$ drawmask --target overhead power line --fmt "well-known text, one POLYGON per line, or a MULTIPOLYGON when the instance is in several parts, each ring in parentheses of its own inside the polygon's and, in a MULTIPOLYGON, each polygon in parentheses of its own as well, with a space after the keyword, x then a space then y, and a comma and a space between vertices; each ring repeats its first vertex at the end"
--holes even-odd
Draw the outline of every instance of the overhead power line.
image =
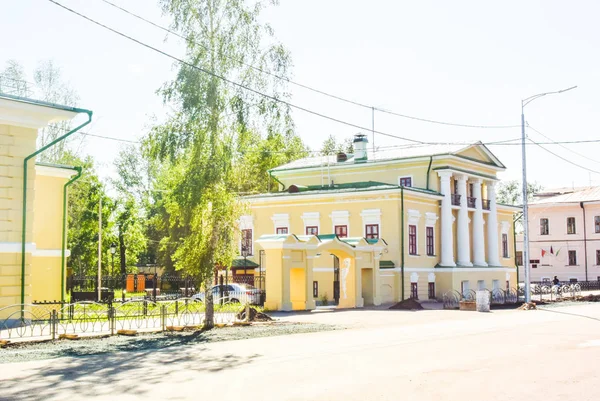
POLYGON ((533 127, 527 123, 528 128, 550 141, 554 144, 556 144, 560 146, 566 150, 578 156, 586 159, 590 161, 595 163, 600 164, 600 161, 593 159, 571 149, 561 143, 558 142, 547 136, 533 127))
MULTIPOLYGON (((497 129, 516 128, 521 125, 482 125, 464 124, 441 121, 412 116, 388 110, 377 106, 369 105, 333 94, 324 91, 298 82, 247 63, 239 59, 228 56, 224 56, 231 60, 259 72, 308 90, 340 101, 371 110, 375 110, 379 112, 404 118, 418 121, 441 125, 469 128, 490 129, 497 129)), ((192 38, 186 37, 177 32, 163 26, 145 18, 108 0, 100 0, 103 2, 115 8, 157 28, 165 32, 202 47, 207 50, 211 50, 209 47, 196 41, 192 38)))
POLYGON ((536 142, 529 138, 527 139, 537 146, 538 146, 542 149, 560 159, 570 164, 585 170, 596 174, 600 174, 600 171, 593 170, 578 164, 566 158, 565 158, 541 145, 541 144, 536 142))
POLYGON ((174 60, 180 63, 233 85, 273 101, 287 106, 316 116, 325 119, 364 131, 369 131, 381 135, 403 140, 409 142, 423 144, 427 142, 412 139, 395 135, 365 127, 323 114, 319 112, 299 106, 271 95, 266 94, 222 76, 213 72, 197 66, 150 45, 99 22, 64 5, 54 0, 47 0, 50 2, 70 12, 118 35, 129 40, 174 60))

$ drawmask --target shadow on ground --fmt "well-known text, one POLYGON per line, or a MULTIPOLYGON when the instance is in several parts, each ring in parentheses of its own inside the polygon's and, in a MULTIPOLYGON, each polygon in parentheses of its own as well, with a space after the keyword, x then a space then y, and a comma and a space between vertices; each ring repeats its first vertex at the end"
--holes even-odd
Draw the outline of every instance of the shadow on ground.
MULTIPOLYGON (((229 369, 240 367, 252 362, 261 355, 238 356, 233 354, 212 355, 202 345, 194 347, 185 346, 204 342, 203 333, 198 334, 165 336, 145 339, 141 338, 113 346, 111 351, 91 353, 84 350, 71 349, 62 353, 66 358, 54 359, 50 367, 36 368, 35 362, 29 367, 22 368, 22 375, 0 381, 0 399, 25 400, 51 399, 66 393, 72 394, 77 399, 84 399, 106 395, 111 395, 117 398, 121 395, 147 396, 149 400, 154 398, 146 389, 154 384, 167 380, 173 387, 174 398, 177 398, 177 384, 192 380, 196 373, 214 373, 229 369)), ((2 365, 2 369, 11 369, 9 365, 2 365)))

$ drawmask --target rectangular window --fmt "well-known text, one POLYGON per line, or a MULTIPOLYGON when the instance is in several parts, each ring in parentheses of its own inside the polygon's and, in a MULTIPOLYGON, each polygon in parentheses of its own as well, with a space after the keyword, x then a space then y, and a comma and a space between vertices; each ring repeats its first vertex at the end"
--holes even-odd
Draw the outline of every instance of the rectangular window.
POLYGON ((540 219, 540 235, 549 235, 549 222, 547 218, 544 218, 540 219))
POLYGON ((568 258, 569 266, 576 266, 577 264, 577 258, 576 251, 574 250, 569 250, 568 253, 568 258))
POLYGON ((575 234, 576 232, 575 219, 574 217, 570 217, 568 218, 567 219, 567 234, 575 234))
POLYGON ((473 183, 469 183, 468 189, 469 191, 469 197, 474 197, 474 185, 473 183))
POLYGON ((436 299, 435 288, 435 284, 434 282, 430 282, 429 284, 428 282, 428 298, 431 299, 436 299))
POLYGON ((427 255, 430 256, 434 256, 434 231, 433 227, 426 227, 426 241, 427 255))
POLYGON ((411 298, 418 300, 418 284, 416 283, 411 283, 411 298))
POLYGON ((408 187, 412 187, 412 178, 410 177, 400 177, 399 180, 399 185, 401 186, 408 187))
POLYGON ((314 298, 318 298, 318 281, 313 281, 313 296, 314 298))
POLYGON ((596 265, 599 266, 600 266, 600 250, 597 250, 596 253, 596 265))
POLYGON ((307 226, 306 229, 306 235, 318 235, 318 227, 316 226, 307 226))
POLYGON ((516 262, 517 266, 523 266, 523 252, 521 251, 517 251, 516 254, 516 262))
POLYGON ((600 216, 596 216, 594 217, 595 233, 600 233, 600 216))
POLYGON ((409 225, 409 254, 412 255, 417 255, 417 242, 416 225, 409 225))
POLYGON ((365 225, 365 237, 368 239, 378 239, 379 237, 379 225, 377 224, 369 224, 365 225))
POLYGON ((334 227, 335 233, 339 238, 345 238, 348 236, 347 227, 346 225, 339 225, 334 227))
POLYGON ((509 255, 508 238, 508 234, 502 234, 502 245, 503 257, 508 259, 509 255))
POLYGON ((245 229, 241 230, 242 237, 241 242, 241 249, 242 253, 246 252, 248 256, 249 255, 253 255, 252 250, 252 229, 245 229))
POLYGON ((276 234, 288 234, 288 228, 286 227, 277 227, 276 230, 276 234))

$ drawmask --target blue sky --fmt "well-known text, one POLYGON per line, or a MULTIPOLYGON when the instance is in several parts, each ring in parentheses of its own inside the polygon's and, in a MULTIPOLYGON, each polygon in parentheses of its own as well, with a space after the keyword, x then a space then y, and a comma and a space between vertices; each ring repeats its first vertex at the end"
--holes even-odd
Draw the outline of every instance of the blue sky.
MULTIPOLYGON (((274 27, 278 38, 292 51, 294 80, 369 105, 424 118, 474 125, 519 125, 521 99, 534 94, 579 85, 575 91, 538 100, 526 108, 526 120, 539 131, 554 140, 599 139, 596 117, 600 104, 600 28, 595 18, 600 14, 600 3, 589 1, 514 1, 490 2, 459 0, 452 1, 348 0, 281 0, 280 6, 267 11, 262 18, 274 27)), ((3 22, 0 26, 0 64, 11 58, 19 61, 31 72, 39 60, 53 59, 82 98, 80 106, 94 110, 95 116, 90 132, 134 141, 143 135, 155 119, 160 120, 168 113, 155 91, 164 82, 172 78, 175 70, 171 60, 119 37, 61 9, 45 0, 4 1, 2 5, 3 22)), ((376 113, 375 129, 414 139, 433 141, 494 141, 520 137, 520 129, 474 129, 442 126, 376 113)), ((97 0, 62 0, 63 4, 177 56, 183 56, 183 47, 176 37, 165 42, 166 34, 97 0)), ((568 164, 532 145, 528 149, 529 178, 548 186, 600 184, 600 175, 568 164)), ((371 124, 371 112, 290 85, 294 103, 368 128, 371 124)), ((358 130, 297 111, 294 115, 298 133, 315 150, 329 133, 344 139, 358 130)), ((599 144, 566 145, 570 150, 554 145, 546 145, 553 152, 600 173, 599 144)), ((97 157, 103 177, 113 174, 112 159, 122 145, 117 142, 88 137, 83 151, 97 157)), ((150 0, 112 0, 119 5, 165 26, 170 20, 162 15, 156 1, 150 0)), ((519 178, 521 169, 520 146, 495 146, 490 149, 509 167, 503 178, 519 178)), ((376 136, 376 147, 402 143, 396 139, 376 136)), ((548 141, 537 133, 528 131, 533 141, 548 141)))

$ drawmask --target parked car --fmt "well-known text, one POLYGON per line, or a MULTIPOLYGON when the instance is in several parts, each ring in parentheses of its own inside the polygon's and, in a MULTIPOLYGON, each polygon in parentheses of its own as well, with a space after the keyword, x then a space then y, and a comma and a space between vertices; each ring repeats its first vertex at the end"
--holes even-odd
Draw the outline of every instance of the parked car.
MULTIPOLYGON (((243 284, 233 283, 226 285, 216 285, 212 287, 213 302, 216 303, 225 302, 246 304, 247 303, 256 305, 260 304, 260 290, 248 284, 243 284)), ((203 291, 192 296, 192 298, 204 302, 205 294, 203 291)))

